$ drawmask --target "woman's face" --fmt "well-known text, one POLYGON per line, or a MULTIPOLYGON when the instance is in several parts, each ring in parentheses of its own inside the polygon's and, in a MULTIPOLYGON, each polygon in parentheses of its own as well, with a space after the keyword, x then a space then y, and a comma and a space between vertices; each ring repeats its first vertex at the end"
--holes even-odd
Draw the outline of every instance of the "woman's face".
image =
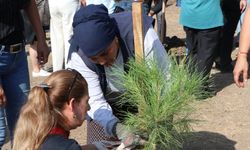
POLYGON ((95 56, 89 58, 94 62, 94 63, 102 65, 106 67, 108 67, 112 66, 116 59, 119 46, 117 37, 115 37, 115 38, 106 50, 105 50, 101 53, 95 56))
POLYGON ((73 123, 75 127, 75 128, 82 125, 83 121, 86 119, 87 111, 90 110, 90 107, 88 102, 89 98, 88 94, 87 96, 83 96, 80 100, 79 102, 75 101, 74 102, 73 106, 74 116, 74 121, 73 119, 74 123, 73 123))

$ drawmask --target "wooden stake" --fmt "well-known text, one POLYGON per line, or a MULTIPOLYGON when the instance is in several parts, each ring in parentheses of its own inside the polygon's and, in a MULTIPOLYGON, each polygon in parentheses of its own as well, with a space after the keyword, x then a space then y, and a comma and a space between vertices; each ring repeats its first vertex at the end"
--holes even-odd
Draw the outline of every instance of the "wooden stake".
POLYGON ((161 31, 160 35, 160 39, 163 44, 164 42, 164 41, 166 34, 166 25, 165 12, 166 4, 165 6, 166 2, 163 0, 162 3, 162 14, 161 18, 162 16, 161 20, 161 24, 160 29, 161 27, 160 31, 161 31))
POLYGON ((143 0, 134 0, 132 6, 133 25, 134 40, 135 52, 135 57, 136 59, 145 57, 144 56, 144 45, 143 26, 143 21, 142 12, 143 14, 142 8, 142 4, 143 0))

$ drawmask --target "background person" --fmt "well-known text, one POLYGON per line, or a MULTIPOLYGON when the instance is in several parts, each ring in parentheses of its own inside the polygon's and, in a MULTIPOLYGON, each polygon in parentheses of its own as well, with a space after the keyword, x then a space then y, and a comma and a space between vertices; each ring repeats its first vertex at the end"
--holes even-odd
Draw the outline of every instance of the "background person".
POLYGON ((108 10, 109 14, 115 13, 114 12, 115 8, 116 4, 115 6, 115 1, 113 0, 86 0, 86 5, 95 4, 93 5, 98 5, 103 4, 108 10))
POLYGON ((53 71, 55 71, 63 69, 63 67, 67 68, 67 62, 69 46, 69 40, 71 37, 73 32, 71 31, 73 30, 72 26, 73 16, 80 6, 80 4, 79 0, 64 0, 60 1, 56 0, 49 0, 50 14, 51 19, 50 20, 50 31, 51 45, 52 59, 53 71))
POLYGON ((237 25, 238 22, 240 18, 241 12, 242 11, 244 10, 244 7, 240 6, 239 0, 222 0, 221 2, 221 6, 224 18, 224 24, 222 28, 222 32, 220 44, 218 51, 218 55, 215 62, 216 64, 216 66, 215 67, 221 71, 223 73, 230 73, 233 71, 233 67, 232 62, 231 53, 233 49, 234 39, 234 35, 237 25))
POLYGON ((165 13, 164 15, 165 11, 163 13, 162 9, 166 9, 162 7, 166 7, 167 1, 169 0, 154 0, 153 3, 154 1, 154 6, 150 8, 150 11, 148 13, 149 16, 154 17, 152 16, 156 15, 156 20, 157 20, 155 24, 157 25, 157 33, 159 37, 162 41, 163 43, 166 36, 166 24, 165 13))
MULTIPOLYGON (((25 24, 24 26, 25 32, 26 44, 30 44, 29 47, 29 52, 31 63, 32 68, 32 72, 31 74, 33 77, 46 76, 50 75, 50 73, 44 70, 42 66, 38 63, 37 54, 37 39, 35 35, 35 33, 25 13, 23 13, 24 20, 25 24)), ((46 32, 46 30, 49 30, 49 26, 50 18, 49 11, 48 0, 35 0, 37 6, 40 19, 41 22, 43 27, 44 32, 46 32)), ((45 36, 46 38, 46 35, 45 36)))
POLYGON ((30 87, 29 74, 28 69, 27 58, 25 50, 24 38, 23 31, 24 27, 22 18, 20 10, 24 9, 31 23, 36 34, 37 40, 37 45, 38 61, 41 65, 46 63, 48 59, 49 50, 45 40, 44 32, 43 32, 36 5, 34 0, 24 0, 14 1, 4 0, 0 0, 0 92, 0 111, 0 147, 4 144, 6 133, 5 134, 6 128, 4 112, 4 107, 6 110, 6 115, 8 127, 10 131, 10 139, 13 140, 13 132, 19 113, 21 107, 27 98, 26 97, 30 87))
POLYGON ((236 35, 235 40, 236 40, 235 44, 237 48, 239 45, 239 39, 242 23, 242 21, 244 17, 245 13, 245 11, 250 2, 250 0, 240 0, 240 3, 241 15, 237 25, 236 31, 236 35))
POLYGON ((223 25, 223 16, 219 0, 205 0, 189 1, 183 0, 185 1, 181 1, 180 24, 182 24, 186 33, 186 44, 188 51, 188 57, 197 65, 195 65, 198 72, 203 73, 203 75, 209 77, 210 72, 215 59, 216 52, 218 52, 220 41, 221 29, 223 25))
POLYGON ((248 63, 247 58, 250 47, 250 40, 249 42, 250 36, 250 10, 248 5, 248 8, 245 14, 244 18, 241 32, 240 36, 239 51, 237 58, 236 65, 235 65, 233 73, 234 73, 234 80, 237 86, 240 87, 244 87, 248 78, 248 63))

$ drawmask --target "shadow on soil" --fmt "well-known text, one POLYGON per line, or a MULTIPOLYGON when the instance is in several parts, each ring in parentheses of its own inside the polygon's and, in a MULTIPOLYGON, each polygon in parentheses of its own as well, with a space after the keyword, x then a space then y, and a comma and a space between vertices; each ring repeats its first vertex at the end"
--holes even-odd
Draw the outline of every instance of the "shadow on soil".
POLYGON ((212 132, 202 131, 200 132, 198 132, 190 133, 194 136, 188 139, 187 139, 183 147, 183 150, 235 150, 235 146, 236 142, 227 138, 227 137, 221 134, 212 132))
MULTIPOLYGON (((232 84, 234 84, 234 81, 233 72, 229 73, 223 73, 217 72, 219 73, 212 74, 212 76, 211 76, 214 82, 214 88, 216 93, 220 91, 224 88, 232 84)), ((250 77, 250 69, 248 69, 248 80, 250 77)), ((250 62, 250 58, 248 55, 248 62, 250 62)), ((234 59, 233 64, 233 66, 235 66, 235 62, 236 63, 234 59)), ((250 63, 249 66, 248 68, 250 68, 250 63)))
POLYGON ((232 73, 219 73, 221 72, 213 74, 212 74, 211 78, 212 78, 214 85, 213 84, 214 88, 214 89, 216 93, 220 91, 224 88, 232 84, 234 84, 233 75, 232 73))

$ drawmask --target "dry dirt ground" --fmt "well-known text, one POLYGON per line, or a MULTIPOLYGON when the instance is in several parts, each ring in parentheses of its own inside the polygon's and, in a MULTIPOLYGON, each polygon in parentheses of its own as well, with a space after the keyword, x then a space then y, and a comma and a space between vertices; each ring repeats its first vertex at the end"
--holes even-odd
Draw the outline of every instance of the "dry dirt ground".
MULTIPOLYGON (((196 110, 192 117, 200 121, 192 125, 193 133, 196 138, 190 139, 190 143, 185 145, 183 149, 188 150, 250 150, 250 85, 248 85, 242 89, 238 89, 233 82, 232 74, 228 73, 226 74, 222 74, 213 68, 212 73, 212 77, 214 78, 217 94, 211 98, 201 101, 195 102, 193 105, 196 110)), ((181 39, 185 39, 185 35, 182 28, 178 23, 179 17, 179 8, 176 7, 174 2, 170 1, 168 6, 166 10, 167 28, 167 36, 170 37, 176 36, 181 39)), ((71 137, 77 140, 80 144, 84 144, 86 141, 86 136, 85 123, 82 126, 76 129, 71 132, 71 137)), ((31 85, 33 86, 41 82, 43 78, 31 78, 31 85)), ((181 46, 176 46, 176 50, 183 49, 183 45, 179 45, 181 46)), ((10 149, 9 143, 7 143, 3 149, 10 149)), ((51 61, 47 64, 51 65, 51 61)), ((236 52, 234 52, 233 55, 234 57, 236 52)))

